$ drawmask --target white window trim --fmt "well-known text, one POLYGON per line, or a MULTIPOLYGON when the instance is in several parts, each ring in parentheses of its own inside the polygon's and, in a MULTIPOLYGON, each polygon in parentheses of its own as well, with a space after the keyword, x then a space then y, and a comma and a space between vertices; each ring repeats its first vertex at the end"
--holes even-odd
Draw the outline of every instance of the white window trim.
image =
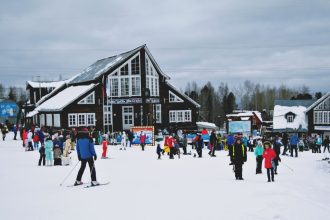
POLYGON ((161 104, 155 104, 155 122, 159 124, 162 123, 162 113, 161 104), (157 120, 157 114, 159 114, 159 118, 157 120), (159 107, 159 110, 157 110, 157 107, 159 107))
POLYGON ((145 58, 146 60, 146 64, 145 64, 147 69, 146 78, 146 85, 150 85, 146 87, 149 88, 150 92, 150 96, 159 96, 159 75, 149 57, 147 53, 146 54, 145 58), (151 72, 153 73, 151 76, 151 72), (153 88, 150 88, 151 87, 153 88))
POLYGON ((96 124, 96 120, 95 113, 86 113, 86 125, 89 126, 95 126, 96 124), (88 120, 89 115, 90 117, 91 115, 93 119, 93 123, 89 123, 88 120))
POLYGON ((77 120, 78 118, 76 113, 69 113, 68 116, 68 127, 77 127, 77 122, 78 124, 77 120), (75 120, 74 119, 75 123, 74 124, 70 124, 70 116, 74 116, 74 118, 75 120))
POLYGON ((294 122, 294 118, 293 115, 288 115, 287 118, 287 123, 293 123, 294 122))
POLYGON ((86 126, 87 120, 86 122, 87 117, 86 119, 86 113, 78 113, 77 116, 77 123, 79 127, 82 126, 86 126), (84 118, 84 123, 80 123, 79 120, 79 116, 83 116, 84 118))
POLYGON ((134 106, 122 106, 122 123, 124 126, 125 119, 125 115, 132 115, 132 124, 130 125, 134 126, 134 106), (124 110, 125 108, 130 109, 132 109, 132 112, 127 113, 126 114, 124 110))
POLYGON ((169 113, 169 122, 172 123, 177 123, 192 122, 192 119, 191 110, 170 110, 169 113), (179 116, 178 118, 179 113, 179 111, 181 115, 182 113, 182 120, 179 121, 179 116), (189 115, 189 119, 186 119, 185 114, 188 113, 189 115), (171 114, 174 114, 174 118, 176 119, 172 120, 171 114))
POLYGON ((91 104, 95 104, 95 93, 93 90, 93 92, 89 94, 84 98, 80 101, 79 100, 78 104, 86 104, 84 105, 88 104, 86 105, 91 104), (93 98, 93 101, 90 103, 87 102, 87 98, 90 96, 94 97, 93 98))
POLYGON ((169 103, 180 103, 184 102, 183 99, 179 98, 176 94, 170 91, 169 92, 169 103), (175 96, 174 97, 174 101, 171 101, 171 97, 170 99, 171 95, 175 96))

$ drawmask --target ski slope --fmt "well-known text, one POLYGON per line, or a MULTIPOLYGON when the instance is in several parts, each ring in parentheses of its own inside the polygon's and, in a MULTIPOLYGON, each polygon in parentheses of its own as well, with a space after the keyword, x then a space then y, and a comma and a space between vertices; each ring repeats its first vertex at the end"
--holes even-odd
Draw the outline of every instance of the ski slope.
MULTIPOLYGON (((278 169, 279 175, 275 176, 275 183, 268 183, 265 172, 261 175, 255 175, 255 159, 253 153, 248 153, 248 161, 243 167, 243 173, 244 181, 236 181, 226 152, 216 152, 217 157, 211 158, 207 155, 207 150, 203 150, 203 158, 195 158, 182 155, 180 159, 169 160, 167 156, 160 160, 156 159, 155 147, 147 147, 146 151, 142 152, 139 147, 129 148, 125 151, 120 151, 118 146, 110 146, 108 151, 110 158, 106 160, 98 159, 96 163, 97 178, 100 183, 110 181, 109 185, 91 188, 59 186, 62 181, 78 161, 75 152, 71 154, 73 158, 71 166, 43 167, 37 167, 39 152, 25 152, 20 141, 12 141, 12 134, 8 134, 6 141, 0 141, 0 219, 7 220, 15 219, 34 220, 96 219, 133 220, 182 220, 249 219, 253 220, 264 219, 330 219, 330 167, 328 163, 320 160, 324 154, 313 154, 309 152, 300 153, 299 158, 282 157, 282 161, 293 170, 293 172, 281 163, 278 169)), ((64 185, 70 185, 74 183, 79 167, 78 165, 64 185)), ((89 172, 87 168, 83 177, 84 182, 90 182, 89 172)), ((101 154, 101 146, 96 146, 99 159, 101 154)))

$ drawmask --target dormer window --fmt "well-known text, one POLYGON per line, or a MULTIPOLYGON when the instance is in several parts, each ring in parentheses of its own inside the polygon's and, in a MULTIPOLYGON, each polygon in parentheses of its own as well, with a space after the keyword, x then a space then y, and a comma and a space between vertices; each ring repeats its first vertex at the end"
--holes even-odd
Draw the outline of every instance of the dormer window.
POLYGON ((95 93, 93 92, 86 97, 77 103, 80 104, 95 104, 95 93))
POLYGON ((294 119, 294 116, 292 115, 288 115, 287 118, 287 123, 293 123, 294 119))
POLYGON ((172 103, 180 102, 184 102, 184 101, 173 93, 174 92, 169 91, 169 102, 172 103))

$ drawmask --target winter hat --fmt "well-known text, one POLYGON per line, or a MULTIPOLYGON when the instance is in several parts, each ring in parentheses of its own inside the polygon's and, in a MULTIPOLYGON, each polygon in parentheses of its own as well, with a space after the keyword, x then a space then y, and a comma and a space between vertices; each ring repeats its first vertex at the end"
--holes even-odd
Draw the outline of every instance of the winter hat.
POLYGON ((71 138, 69 134, 68 136, 67 134, 66 139, 70 139, 71 138))
POLYGON ((271 143, 269 141, 265 141, 264 144, 264 146, 268 145, 270 149, 272 147, 271 143))

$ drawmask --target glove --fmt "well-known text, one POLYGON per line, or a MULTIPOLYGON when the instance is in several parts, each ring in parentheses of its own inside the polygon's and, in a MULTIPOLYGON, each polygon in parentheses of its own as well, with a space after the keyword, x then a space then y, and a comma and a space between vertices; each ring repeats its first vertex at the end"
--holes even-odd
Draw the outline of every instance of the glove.
POLYGON ((96 162, 97 158, 97 155, 94 155, 94 159, 96 162))
POLYGON ((78 160, 81 161, 81 158, 78 154, 78 160))

